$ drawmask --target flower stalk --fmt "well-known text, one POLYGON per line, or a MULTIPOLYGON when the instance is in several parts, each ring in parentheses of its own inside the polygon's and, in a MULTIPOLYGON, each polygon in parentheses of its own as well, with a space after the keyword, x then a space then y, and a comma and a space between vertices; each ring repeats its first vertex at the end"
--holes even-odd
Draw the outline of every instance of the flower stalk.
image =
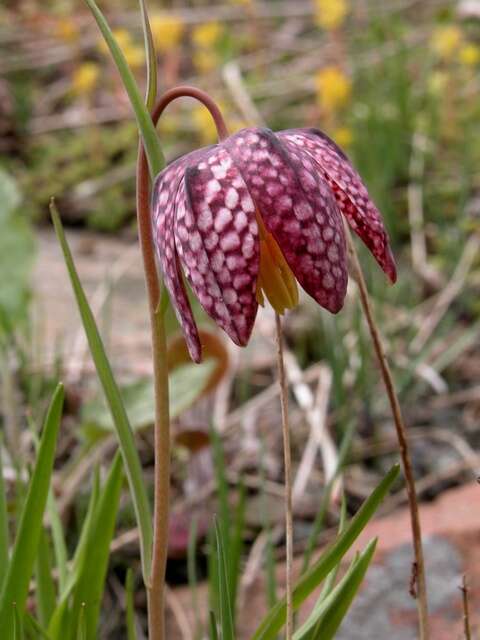
POLYGON ((361 306, 367 322, 390 405, 394 421, 404 473, 408 497, 414 552, 414 565, 413 570, 419 619, 420 640, 429 640, 429 629, 428 606, 425 565, 424 560, 418 502, 416 492, 414 474, 411 459, 406 427, 402 414, 391 371, 385 353, 379 329, 375 321, 364 276, 351 235, 350 231, 345 224, 348 249, 355 278, 359 290, 361 306))
POLYGON ((279 377, 282 421, 283 449, 284 453, 285 497, 285 518, 286 540, 286 631, 285 636, 286 640, 291 640, 293 636, 294 613, 293 604, 293 515, 292 492, 292 475, 290 435, 288 415, 288 390, 285 372, 281 318, 279 314, 275 313, 276 338, 277 350, 277 362, 279 377))

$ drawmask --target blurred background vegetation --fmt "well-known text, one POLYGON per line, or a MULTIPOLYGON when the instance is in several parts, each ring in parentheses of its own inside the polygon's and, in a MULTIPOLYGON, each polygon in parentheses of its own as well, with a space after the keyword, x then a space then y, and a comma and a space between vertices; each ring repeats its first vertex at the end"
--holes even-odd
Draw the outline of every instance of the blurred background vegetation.
MULTIPOLYGON (((256 123, 275 129, 310 126, 324 129, 352 158, 386 220, 399 268, 399 284, 388 288, 369 255, 361 255, 412 436, 415 466, 421 499, 432 499, 449 487, 467 481, 478 464, 480 344, 480 100, 480 2, 397 0, 236 0, 211 2, 149 2, 153 35, 159 55, 159 90, 190 83, 210 92, 222 107, 231 132, 256 123)), ((149 480, 152 468, 150 371, 142 288, 135 242, 134 184, 137 132, 123 87, 91 18, 81 0, 4 0, 0 8, 0 345, 1 413, 6 445, 6 477, 12 485, 11 511, 16 511, 14 478, 29 465, 33 450, 30 430, 37 428, 55 379, 66 371, 67 413, 57 456, 57 489, 70 545, 75 543, 88 496, 90 471, 96 463, 112 459, 109 416, 103 411, 72 305, 57 305, 65 291, 63 266, 49 228, 48 201, 55 195, 88 288, 94 297, 105 339, 125 386, 124 392, 149 480), (53 333, 45 330, 53 315, 58 325, 53 333)), ((282 519, 281 509, 270 507, 264 519, 258 517, 259 500, 278 497, 281 478, 281 437, 273 389, 272 316, 263 312, 251 347, 240 353, 212 334, 209 360, 200 371, 187 364, 180 344, 172 341, 171 352, 177 439, 174 454, 174 511, 169 579, 174 583, 187 581, 186 555, 193 509, 201 542, 215 501, 215 467, 210 449, 209 424, 213 409, 228 461, 228 482, 236 496, 235 483, 243 476, 248 488, 245 539, 251 544, 267 525, 274 531, 282 519)), ((337 464, 341 441, 353 423, 355 430, 343 477, 349 509, 353 511, 396 457, 393 428, 352 282, 345 311, 334 318, 305 299, 286 321, 293 396, 294 458, 298 469, 296 537, 301 548, 310 533, 318 499, 337 464), (313 436, 313 460, 304 456, 312 436, 311 410, 325 428, 318 442, 313 436)), ((213 123, 205 108, 187 99, 170 107, 159 125, 168 160, 217 139, 213 123)), ((143 39, 135 0, 104 0, 101 5, 142 87, 145 77, 143 39)), ((138 558, 131 505, 123 500, 107 597, 114 599, 126 565, 138 558)), ((401 486, 384 508, 391 511, 406 501, 401 486)), ((335 524, 339 506, 333 502, 326 522, 335 524)), ((205 569, 201 546, 197 557, 201 574, 205 569)), ((175 341, 176 324, 172 316, 169 331, 175 341)), ((104 637, 117 637, 114 623, 104 637)), ((210 336, 214 328, 202 317, 210 336)))

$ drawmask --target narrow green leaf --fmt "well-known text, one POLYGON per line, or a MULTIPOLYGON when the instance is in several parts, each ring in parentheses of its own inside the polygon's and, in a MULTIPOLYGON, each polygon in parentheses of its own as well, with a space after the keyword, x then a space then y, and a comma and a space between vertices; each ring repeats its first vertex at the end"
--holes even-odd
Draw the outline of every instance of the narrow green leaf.
POLYGON ((92 521, 97 508, 100 492, 100 479, 98 466, 95 466, 93 474, 92 487, 90 493, 90 497, 85 518, 72 562, 72 566, 64 589, 52 617, 48 628, 48 632, 54 640, 65 640, 68 636, 70 627, 69 622, 68 610, 71 594, 79 579, 87 552, 87 543, 90 529, 92 525, 92 521))
MULTIPOLYGON (((373 515, 399 474, 399 466, 395 465, 363 504, 342 535, 326 550, 315 564, 300 579, 294 589, 293 596, 293 604, 295 611, 313 591, 326 577, 334 568, 352 545, 373 515)), ((286 613, 286 605, 284 597, 268 613, 253 636, 252 640, 270 640, 274 638, 285 623, 286 613)))
POLYGON ((48 536, 46 531, 42 529, 40 537, 36 562, 36 597, 38 617, 41 625, 47 627, 56 605, 56 596, 55 587, 52 575, 51 553, 48 536))
POLYGON ((198 584, 196 563, 197 549, 197 518, 194 516, 191 523, 189 534, 189 538, 187 554, 187 566, 188 582, 191 595, 191 604, 195 622, 195 628, 194 637, 197 638, 201 633, 201 620, 198 603, 198 593, 197 584, 198 584))
POLYGON ((0 437, 0 592, 1 592, 8 568, 9 558, 9 544, 8 521, 8 515, 6 491, 3 474, 2 453, 2 442, 0 437))
MULTIPOLYGON (((334 588, 337 577, 340 567, 340 562, 330 573, 327 577, 326 581, 318 600, 318 604, 324 600, 334 588)), ((342 495, 341 510, 340 509, 339 536, 344 532, 346 526, 347 516, 347 509, 345 495, 342 495)))
POLYGON ((85 609, 86 611, 86 604, 82 602, 80 609, 80 613, 78 625, 78 631, 75 635, 75 640, 87 640, 88 636, 87 635, 87 627, 85 609))
POLYGON ((13 640, 24 640, 25 636, 24 635, 24 630, 22 616, 21 616, 16 603, 13 603, 14 621, 13 640))
POLYGON ((355 424, 352 422, 346 430, 340 445, 337 464, 333 475, 325 487, 319 509, 316 515, 311 532, 308 539, 303 559, 302 574, 308 569, 313 552, 317 544, 319 535, 321 531, 326 514, 330 504, 332 490, 345 463, 350 447, 355 429, 355 424))
POLYGON ((140 540, 143 576, 147 585, 149 579, 151 564, 151 555, 153 535, 151 513, 145 486, 143 480, 142 469, 131 427, 116 383, 93 315, 79 279, 70 249, 67 242, 59 215, 52 200, 50 210, 57 237, 61 246, 81 317, 94 363, 106 397, 116 428, 133 502, 140 534, 140 540))
MULTIPOLYGON (((85 552, 77 583, 74 590, 71 614, 71 622, 73 630, 78 629, 82 614, 84 618, 86 638, 93 639, 98 637, 98 619, 108 565, 110 544, 113 537, 121 489, 122 477, 122 458, 117 454, 114 459, 108 476, 99 498, 98 503, 92 518, 85 546, 85 552)), ((76 636, 72 633, 71 640, 76 640, 76 636)))
POLYGON ((150 115, 145 105, 134 77, 130 69, 123 53, 118 45, 104 16, 98 7, 94 0, 85 0, 95 19, 104 39, 108 46, 118 70, 134 111, 140 133, 143 139, 146 155, 148 160, 151 177, 155 178, 165 165, 165 160, 161 148, 158 136, 150 115))
POLYGON ((233 619, 231 605, 227 567, 224 544, 222 537, 222 531, 219 523, 215 520, 215 525, 218 571, 219 593, 219 601, 220 623, 222 631, 222 640, 234 640, 234 634, 233 619))
POLYGON ((47 500, 47 509, 51 530, 56 568, 58 573, 58 589, 60 595, 65 589, 67 582, 68 572, 67 561, 68 557, 63 528, 55 497, 51 488, 47 500))
POLYGON ((210 640, 219 640, 218 635, 217 624, 216 617, 214 611, 210 611, 209 615, 210 631, 210 640))
POLYGON ((241 560, 243 549, 243 540, 245 524, 246 490, 242 481, 239 487, 239 497, 234 516, 234 520, 230 538, 230 547, 229 554, 227 558, 227 564, 231 609, 234 622, 235 620, 236 596, 241 573, 241 560))
POLYGON ((215 484, 217 492, 219 505, 219 509, 218 520, 219 524, 222 529, 223 542, 226 554, 229 555, 230 533, 230 509, 228 496, 229 488, 226 473, 224 453, 223 447, 220 436, 213 426, 210 430, 210 434, 213 450, 213 456, 215 476, 215 484))
POLYGON ((155 104, 157 93, 157 60, 155 48, 145 0, 139 0, 142 22, 146 55, 147 73, 147 86, 145 102, 147 108, 150 113, 153 109, 155 104))
POLYGON ((36 640, 52 640, 51 636, 47 632, 32 615, 25 611, 24 616, 24 624, 25 630, 29 638, 36 640))
POLYGON ((355 559, 347 572, 340 582, 313 613, 302 627, 294 634, 294 640, 332 640, 349 609, 359 589, 373 557, 377 541, 376 539, 370 542, 364 552, 355 559))
POLYGON ((59 384, 54 393, 45 421, 36 464, 30 482, 26 499, 23 507, 13 551, 0 598, 0 628, 5 634, 12 633, 15 618, 12 603, 15 603, 20 616, 23 614, 27 596, 29 582, 32 575, 42 527, 42 521, 47 499, 54 460, 56 442, 61 419, 64 396, 63 386, 59 384))
POLYGON ((134 596, 133 570, 129 568, 126 575, 125 591, 126 603, 126 618, 127 640, 137 640, 137 636, 135 626, 134 596))

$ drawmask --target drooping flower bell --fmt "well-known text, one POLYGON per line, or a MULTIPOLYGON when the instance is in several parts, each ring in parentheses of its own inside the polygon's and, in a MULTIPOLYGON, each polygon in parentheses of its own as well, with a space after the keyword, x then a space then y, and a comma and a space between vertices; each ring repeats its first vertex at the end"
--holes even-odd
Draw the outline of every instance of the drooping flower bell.
POLYGON ((382 219, 359 176, 343 152, 323 133, 314 129, 293 129, 274 133, 266 128, 248 128, 226 138, 218 144, 192 152, 173 162, 157 176, 153 191, 153 220, 156 249, 166 285, 185 335, 192 360, 201 361, 201 347, 197 329, 183 281, 183 272, 203 308, 237 345, 247 345, 259 305, 267 298, 278 314, 292 308, 298 303, 297 283, 324 308, 336 314, 343 305, 347 284, 346 241, 342 218, 342 213, 351 227, 362 239, 392 282, 396 281, 396 268, 382 219))

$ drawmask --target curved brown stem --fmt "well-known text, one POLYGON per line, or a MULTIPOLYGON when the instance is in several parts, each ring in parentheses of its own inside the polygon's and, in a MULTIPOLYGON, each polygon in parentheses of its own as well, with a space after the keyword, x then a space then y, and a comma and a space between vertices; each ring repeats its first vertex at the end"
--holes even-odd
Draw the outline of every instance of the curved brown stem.
MULTIPOLYGON (((159 309, 161 288, 156 265, 153 234, 150 211, 150 185, 148 165, 142 140, 139 141, 136 185, 138 230, 148 297, 151 328, 154 382, 155 412, 154 439, 155 460, 154 481, 154 511, 152 561, 150 580, 147 586, 148 602, 148 623, 150 640, 165 640, 165 573, 167 557, 170 480, 170 428, 168 374, 166 363, 166 336, 163 313, 159 309)), ((206 93, 193 87, 181 86, 168 91, 159 99, 152 113, 152 119, 155 125, 168 104, 176 98, 187 96, 197 99, 208 108, 215 122, 220 140, 228 135, 224 120, 218 106, 206 93)))
MULTIPOLYGON (((142 141, 140 139, 137 166, 137 214, 139 237, 148 296, 151 332, 154 380, 155 414, 154 437, 155 460, 154 481, 154 527, 150 582, 147 586, 148 604, 148 623, 150 640, 165 640, 164 616, 165 601, 164 582, 167 556, 170 470, 170 427, 169 410, 168 371, 166 367, 166 337, 164 325, 163 314, 158 312, 160 297, 160 285, 156 264, 150 212, 149 176, 148 165, 142 141)), ((151 116, 156 125, 163 109, 157 107, 151 116)))
POLYGON ((418 503, 416 492, 414 474, 410 454, 407 431, 403 418, 391 371, 385 353, 380 333, 375 321, 363 273, 349 228, 345 225, 348 247, 355 278, 359 288, 360 300, 372 340, 390 405, 394 421, 404 473, 409 505, 414 552, 414 593, 416 592, 419 621, 420 640, 428 640, 430 636, 429 625, 426 577, 418 503))
POLYGON ((198 88, 186 85, 182 85, 173 88, 165 92, 161 97, 159 101, 156 105, 154 113, 158 114, 157 119, 168 105, 174 100, 181 97, 191 97, 201 102, 209 111, 215 123, 217 130, 219 141, 228 137, 228 131, 222 114, 218 106, 208 94, 198 88))

